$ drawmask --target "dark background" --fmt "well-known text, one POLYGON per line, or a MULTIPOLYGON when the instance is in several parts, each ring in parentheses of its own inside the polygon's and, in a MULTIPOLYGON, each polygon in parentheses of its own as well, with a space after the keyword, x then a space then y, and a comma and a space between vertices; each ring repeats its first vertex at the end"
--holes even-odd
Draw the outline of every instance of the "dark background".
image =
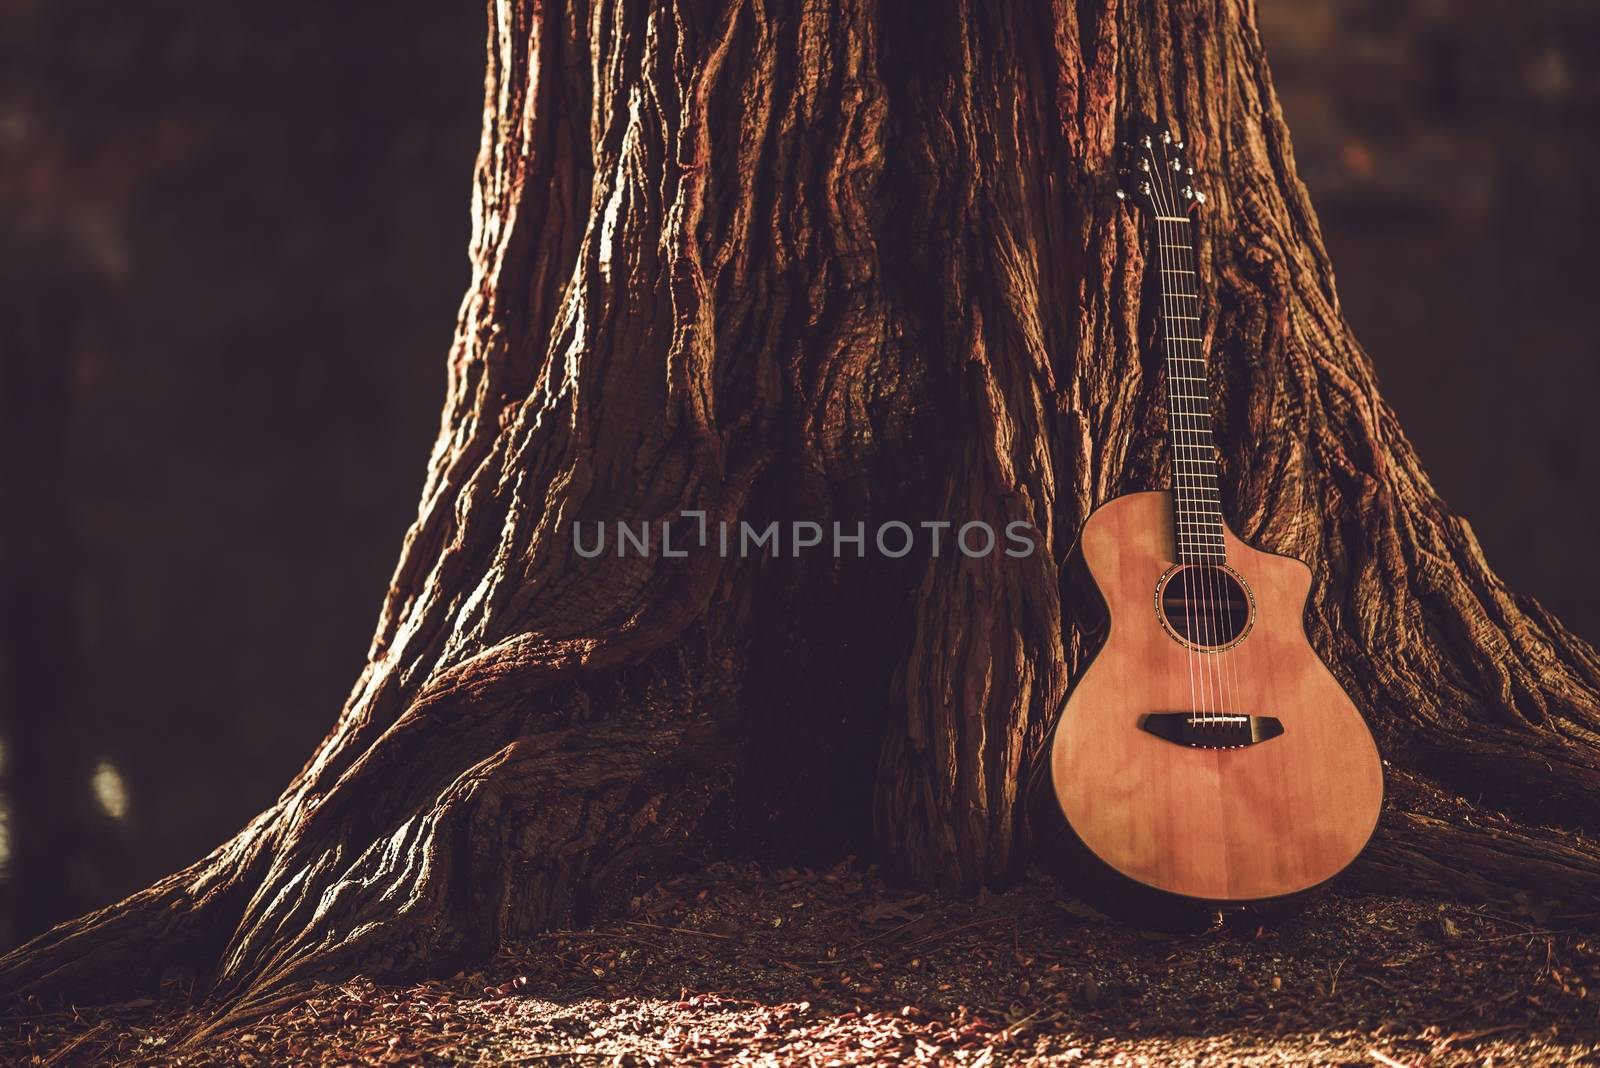
MULTIPOLYGON (((330 724, 355 676, 420 486, 442 396, 444 356, 467 275, 470 181, 481 107, 483 15, 474 4, 398 1, 384 5, 0 0, 0 700, 0 946, 143 885, 215 847, 277 795, 330 724)), ((1589 556, 1600 532, 1600 433, 1589 413, 1600 391, 1594 294, 1600 274, 1599 6, 1580 1, 1267 0, 1260 11, 1276 77, 1354 327, 1443 496, 1473 523, 1493 567, 1593 641, 1600 637, 1600 571, 1589 556)))

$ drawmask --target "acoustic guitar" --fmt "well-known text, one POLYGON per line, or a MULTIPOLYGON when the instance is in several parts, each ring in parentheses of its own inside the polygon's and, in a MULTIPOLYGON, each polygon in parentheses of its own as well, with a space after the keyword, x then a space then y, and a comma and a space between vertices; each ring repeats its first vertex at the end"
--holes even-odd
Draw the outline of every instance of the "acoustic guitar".
POLYGON ((1063 709, 1051 745, 1051 777, 1056 799, 1078 841, 1114 872, 1144 887, 1213 905, 1265 902, 1298 894, 1330 879, 1358 856, 1374 830, 1384 790, 1380 758, 1362 716, 1309 644, 1303 621, 1312 572, 1298 560, 1256 549, 1241 541, 1224 520, 1209 402, 1200 280, 1192 233, 1205 195, 1194 191, 1183 144, 1158 127, 1124 148, 1124 196, 1149 212, 1149 268, 1156 276, 1164 348, 1172 489, 1117 497, 1090 514, 1078 547, 1109 614, 1109 633, 1063 709))

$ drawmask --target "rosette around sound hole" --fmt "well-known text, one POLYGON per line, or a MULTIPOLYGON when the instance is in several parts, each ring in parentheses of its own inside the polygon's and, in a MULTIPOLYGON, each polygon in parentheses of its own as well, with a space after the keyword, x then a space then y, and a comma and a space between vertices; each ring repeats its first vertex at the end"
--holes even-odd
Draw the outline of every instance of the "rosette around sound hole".
POLYGON ((1231 646, 1243 638, 1253 623, 1254 603, 1249 590, 1231 568, 1217 564, 1180 564, 1167 572, 1158 591, 1158 611, 1167 630, 1179 641, 1199 650, 1218 650, 1231 646))

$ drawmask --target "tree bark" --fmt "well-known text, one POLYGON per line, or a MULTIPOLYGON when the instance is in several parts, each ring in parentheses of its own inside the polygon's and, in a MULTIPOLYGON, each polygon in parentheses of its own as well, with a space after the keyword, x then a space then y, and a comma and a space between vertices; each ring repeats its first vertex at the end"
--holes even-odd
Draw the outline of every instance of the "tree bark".
POLYGON ((961 890, 1006 881, 1030 858, 1025 796, 1065 693, 1093 649, 1095 609, 1064 568, 1082 520, 1107 498, 1164 483, 1158 363, 1150 347, 1140 224, 1112 198, 1112 148, 1133 118, 1163 114, 1185 135, 1211 202, 1199 233, 1227 511, 1243 537, 1314 565, 1310 635, 1371 722, 1397 783, 1381 836, 1353 876, 1364 885, 1536 904, 1567 917, 1600 912, 1600 850, 1578 833, 1600 826, 1600 658, 1531 600, 1511 594, 1490 571, 1467 525, 1439 500, 1376 386, 1375 370, 1342 320, 1328 259, 1291 153, 1249 0, 1083 0, 1077 4, 663 2, 492 3, 484 132, 475 181, 473 283, 463 304, 438 442, 363 674, 327 739, 275 805, 209 858, 118 905, 58 928, 0 961, 0 989, 104 996, 191 971, 216 996, 255 1006, 310 977, 447 970, 512 936, 578 920, 660 866, 741 850, 790 861, 862 849, 911 881, 961 890), (1022 557, 919 551, 900 557, 812 554, 585 557, 574 551, 572 524, 668 522, 683 546, 699 524, 738 523, 947 521, 1031 524, 1040 550, 1022 557))

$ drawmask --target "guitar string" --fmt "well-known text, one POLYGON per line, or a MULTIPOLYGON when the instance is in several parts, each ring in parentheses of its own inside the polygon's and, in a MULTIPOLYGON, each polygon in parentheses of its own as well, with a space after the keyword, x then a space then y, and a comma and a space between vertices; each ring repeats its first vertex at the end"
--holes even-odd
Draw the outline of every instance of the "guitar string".
MULTIPOLYGON (((1188 397, 1196 427, 1196 446, 1192 451, 1198 455, 1189 459, 1192 491, 1200 500, 1203 520, 1196 538, 1209 553, 1202 567, 1205 589, 1207 664, 1212 675, 1215 694, 1212 722, 1218 724, 1227 713, 1228 701, 1219 650, 1225 636, 1222 621, 1224 575, 1220 566, 1226 550, 1219 527, 1215 532, 1216 544, 1211 544, 1213 520, 1218 513, 1213 497, 1217 491, 1204 480, 1215 475, 1214 439, 1210 427, 1206 385, 1207 369, 1198 343, 1184 340, 1191 363, 1199 361, 1200 367, 1193 376, 1198 387, 1189 391, 1188 397)), ((1184 260, 1185 250, 1192 250, 1192 223, 1174 224, 1178 231, 1174 258, 1184 262, 1195 297, 1195 311, 1199 312, 1198 275, 1193 272, 1192 251, 1190 260, 1184 260)), ((1173 213, 1188 218, 1183 201, 1177 194, 1171 160, 1163 170, 1169 184, 1169 197, 1180 210, 1173 213)), ((1185 331, 1178 336, 1188 338, 1189 332, 1185 331)))
MULTIPOLYGON (((1195 492, 1211 513, 1206 517, 1205 536, 1209 538, 1211 521, 1215 519, 1218 560, 1204 565, 1209 587, 1208 601, 1210 634, 1207 641, 1219 696, 1216 710, 1220 721, 1240 710, 1238 668, 1233 656, 1234 622, 1231 599, 1235 586, 1223 565, 1226 555, 1226 540, 1223 530, 1220 490, 1220 465, 1215 451, 1214 430, 1209 421, 1195 451, 1203 454, 1202 458, 1186 461, 1191 468, 1203 471, 1209 463, 1213 486, 1196 485, 1195 492)), ((1176 232, 1173 257, 1190 276, 1198 298, 1198 255, 1194 246, 1192 221, 1172 224, 1176 232)), ((1190 398, 1195 406, 1209 410, 1209 367, 1199 335, 1197 313, 1194 340, 1182 342, 1194 346, 1188 350, 1188 362, 1201 365, 1197 375, 1203 388, 1190 398)), ((1169 141, 1163 140, 1163 177, 1167 179, 1168 202, 1180 207, 1183 203, 1176 190, 1173 174, 1182 175, 1175 157, 1167 159, 1169 141)), ((1172 216, 1193 220, 1187 212, 1173 211, 1172 216)), ((1248 594, 1240 607, 1248 616, 1248 594)), ((1177 336, 1187 339, 1191 336, 1186 332, 1177 336)), ((1199 312, 1199 302, 1196 298, 1194 311, 1199 312)))
POLYGON ((1160 194, 1155 233, 1161 256, 1168 377, 1168 397, 1172 412, 1175 514, 1178 520, 1177 542, 1184 581, 1186 644, 1198 667, 1199 707, 1191 710, 1191 719, 1209 723, 1215 703, 1212 668, 1199 647, 1206 644, 1204 576, 1193 561, 1182 560, 1183 556, 1193 554, 1198 513, 1192 495, 1186 492, 1187 466, 1183 456, 1195 445, 1196 430, 1187 409, 1180 363, 1183 355, 1177 332, 1178 312, 1173 311, 1180 296, 1177 270, 1173 265, 1175 242, 1167 241, 1170 224, 1160 217, 1173 215, 1177 210, 1164 173, 1151 175, 1160 194))
MULTIPOLYGON (((1205 664, 1189 639, 1195 634, 1195 595, 1194 572, 1182 563, 1182 546, 1187 525, 1187 505, 1179 485, 1177 460, 1182 439, 1181 419, 1170 419, 1170 426, 1173 462, 1173 514, 1179 522, 1174 532, 1184 593, 1184 630, 1186 637, 1184 656, 1189 673, 1189 718, 1191 724, 1200 716, 1205 698, 1205 664)), ((1160 216, 1166 213, 1165 192, 1155 193, 1161 186, 1157 175, 1150 174, 1152 194, 1155 199, 1155 252, 1162 275, 1162 329, 1166 352, 1166 399, 1170 405, 1178 403, 1173 382, 1173 300, 1168 275, 1170 271, 1160 216)))
POLYGON ((1198 555, 1195 534, 1199 514, 1189 484, 1186 451, 1198 446, 1198 434, 1183 386, 1185 377, 1179 362, 1184 356, 1177 330, 1178 314, 1173 309, 1179 297, 1188 295, 1179 291, 1177 269, 1171 265, 1177 243, 1166 239, 1178 209, 1170 189, 1163 142, 1162 147, 1149 146, 1154 173, 1150 175, 1157 205, 1155 234, 1161 262, 1165 343, 1167 351, 1168 399, 1172 415, 1172 454, 1174 510, 1178 523, 1176 539, 1185 591, 1185 641, 1190 657, 1198 657, 1199 685, 1199 707, 1191 710, 1191 719, 1210 724, 1216 703, 1212 666, 1200 647, 1208 645, 1206 577, 1199 569, 1200 562, 1182 558, 1198 555))
MULTIPOLYGON (((1207 461, 1216 466, 1207 428, 1201 426, 1205 403, 1205 391, 1189 388, 1190 381, 1205 383, 1203 354, 1186 330, 1169 323, 1169 352, 1176 352, 1181 367, 1169 360, 1169 377, 1175 374, 1182 387, 1168 389, 1177 413, 1192 425, 1185 427, 1184 455, 1174 455, 1183 478, 1175 478, 1174 493, 1188 499, 1188 519, 1182 531, 1198 560, 1186 572, 1196 572, 1200 604, 1199 642, 1206 650, 1201 661, 1207 705, 1203 721, 1211 725, 1222 721, 1229 704, 1224 666, 1220 661, 1225 633, 1221 612, 1225 610, 1223 587, 1226 581, 1214 557, 1225 556, 1220 530, 1215 533, 1218 544, 1213 546, 1213 492, 1204 483, 1207 461), (1202 365, 1198 374, 1189 366, 1197 361, 1202 365)), ((1158 183, 1163 193, 1165 220, 1158 219, 1158 235, 1165 255, 1178 264, 1170 280, 1174 292, 1197 299, 1198 284, 1193 261, 1184 259, 1186 249, 1192 257, 1188 219, 1174 179, 1174 159, 1169 153, 1170 135, 1161 136, 1158 183), (1185 270, 1196 280, 1189 286, 1181 285, 1185 270)), ((1180 322, 1198 321, 1198 316, 1182 315, 1180 322)))
MULTIPOLYGON (((1164 341, 1167 352, 1167 391, 1169 405, 1177 405, 1173 378, 1172 343, 1172 302, 1168 282, 1168 257, 1163 238, 1161 215, 1165 213, 1164 197, 1155 194, 1158 184, 1151 174, 1153 199, 1155 203, 1154 234, 1158 269, 1162 272, 1160 290, 1162 306, 1164 341)), ((1172 418, 1170 425, 1174 478, 1173 482, 1174 512, 1178 524, 1175 530, 1175 540, 1183 583, 1184 607, 1184 624, 1187 636, 1194 633, 1194 593, 1190 569, 1182 564, 1185 521, 1185 504, 1177 475, 1176 460, 1179 454, 1180 434, 1180 421, 1172 418)), ((1192 642, 1186 642, 1186 660, 1191 698, 1190 721, 1194 721, 1201 712, 1203 685, 1203 664, 1192 642)))

